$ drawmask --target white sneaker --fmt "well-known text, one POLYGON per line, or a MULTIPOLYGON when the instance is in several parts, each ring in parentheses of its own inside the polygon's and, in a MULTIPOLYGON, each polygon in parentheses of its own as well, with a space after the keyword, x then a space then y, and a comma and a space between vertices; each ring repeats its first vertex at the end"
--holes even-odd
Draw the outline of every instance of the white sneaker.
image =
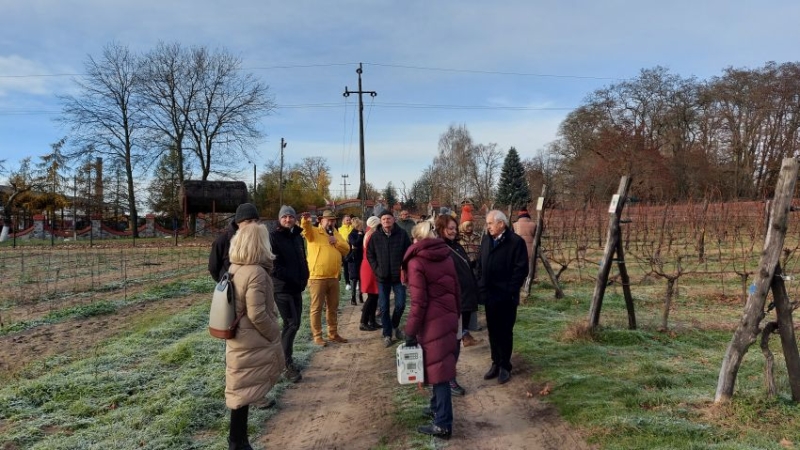
POLYGON ((350 284, 346 285, 346 290, 349 291, 351 290, 351 286, 349 285, 350 284))

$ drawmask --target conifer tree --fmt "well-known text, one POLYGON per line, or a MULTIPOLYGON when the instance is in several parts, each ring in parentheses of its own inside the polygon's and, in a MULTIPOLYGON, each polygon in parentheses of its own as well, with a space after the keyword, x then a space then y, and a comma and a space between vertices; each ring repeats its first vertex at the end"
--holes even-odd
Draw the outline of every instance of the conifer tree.
POLYGON ((496 198, 496 202, 501 205, 508 205, 512 210, 528 204, 531 200, 530 189, 525 175, 525 171, 517 151, 514 147, 511 147, 506 156, 502 169, 496 198))

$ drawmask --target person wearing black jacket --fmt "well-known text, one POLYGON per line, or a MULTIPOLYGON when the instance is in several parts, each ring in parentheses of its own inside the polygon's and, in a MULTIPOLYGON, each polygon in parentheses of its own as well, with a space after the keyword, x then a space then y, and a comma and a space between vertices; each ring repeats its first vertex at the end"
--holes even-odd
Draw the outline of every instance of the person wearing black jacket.
POLYGON ((364 239, 363 222, 358 218, 352 218, 352 230, 347 239, 351 250, 345 258, 347 264, 351 288, 351 304, 364 303, 361 292, 358 292, 360 280, 360 269, 363 258, 363 245, 364 239), (356 300, 358 297, 358 303, 356 300))
POLYGON ((374 232, 367 245, 367 259, 377 279, 379 290, 379 307, 381 311, 381 319, 384 343, 386 347, 392 346, 392 328, 396 337, 399 341, 404 338, 399 326, 405 308, 406 296, 406 287, 401 283, 400 272, 401 266, 406 250, 412 245, 407 233, 395 224, 394 214, 388 210, 383 210, 379 215, 381 226, 374 232), (390 292, 394 292, 395 306, 391 318, 389 312, 389 300, 390 292))
POLYGON ((223 234, 219 235, 213 242, 209 258, 208 269, 215 282, 218 282, 223 274, 228 271, 230 265, 229 256, 230 241, 233 236, 240 227, 252 223, 258 223, 259 219, 259 214, 255 206, 250 203, 243 203, 237 207, 237 210, 233 220, 223 234))
POLYGON ((482 239, 478 261, 480 278, 478 282, 479 294, 485 301, 487 326, 491 351, 492 366, 484 376, 486 380, 497 378, 500 385, 509 381, 512 368, 510 360, 513 346, 513 328, 516 320, 520 291, 528 272, 527 248, 524 240, 510 229, 507 217, 500 210, 491 210, 486 217, 487 232, 482 239))
POLYGON ((293 361, 293 346, 296 335, 300 327, 302 308, 302 294, 308 282, 309 274, 301 228, 296 223, 296 211, 290 206, 285 205, 280 208, 279 215, 279 223, 270 233, 270 243, 276 258, 273 262, 273 270, 271 274, 273 279, 275 301, 283 322, 281 340, 286 366, 285 378, 293 382, 299 382, 302 378, 300 371, 293 361))
MULTIPOLYGON (((477 311, 478 307, 478 293, 477 282, 474 275, 472 265, 464 248, 458 242, 458 225, 454 217, 445 214, 438 216, 434 223, 436 234, 443 239, 450 251, 450 255, 453 260, 460 288, 459 292, 461 331, 461 335, 457 336, 456 357, 457 363, 460 353, 460 347, 462 343, 466 347, 477 344, 477 340, 469 334, 468 326, 472 312, 477 311)), ((451 394, 462 396, 467 392, 454 377, 450 382, 451 394)))

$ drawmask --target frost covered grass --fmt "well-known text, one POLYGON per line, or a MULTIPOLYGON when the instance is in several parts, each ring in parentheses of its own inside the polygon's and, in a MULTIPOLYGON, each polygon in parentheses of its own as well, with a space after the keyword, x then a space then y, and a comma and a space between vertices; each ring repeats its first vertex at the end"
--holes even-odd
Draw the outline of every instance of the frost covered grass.
POLYGON ((201 294, 210 292, 213 288, 213 283, 209 276, 199 279, 167 282, 154 285, 139 293, 128 295, 119 294, 119 298, 112 297, 108 299, 96 301, 90 304, 69 306, 52 310, 40 319, 16 322, 0 328, 0 336, 18 332, 39 326, 58 323, 67 320, 114 314, 120 309, 135 304, 174 298, 196 293, 201 294))
POLYGON ((533 367, 533 381, 541 386, 550 385, 550 393, 542 399, 553 403, 565 419, 585 432, 590 442, 604 449, 774 449, 795 448, 800 442, 800 433, 794 425, 800 418, 800 410, 791 400, 781 349, 777 338, 772 341, 779 397, 768 399, 763 374, 764 359, 757 345, 751 346, 739 370, 733 401, 725 405, 714 405, 713 401, 721 362, 743 306, 708 302, 698 305, 701 299, 679 298, 673 312, 675 325, 666 331, 658 331, 660 301, 647 300, 646 294, 634 292, 639 330, 628 330, 624 301, 621 295, 606 292, 599 328, 593 335, 579 331, 587 321, 592 292, 588 287, 571 286, 566 300, 542 299, 550 293, 534 293, 536 298, 520 308, 515 333, 515 348, 533 367))
MULTIPOLYGON (((137 448, 160 449, 213 449, 226 447, 228 413, 224 401, 224 341, 209 337, 207 330, 208 305, 202 302, 177 314, 155 314, 140 322, 127 334, 101 343, 85 352, 85 356, 78 360, 56 357, 30 365, 13 381, 0 388, 0 448, 61 449, 137 448)), ((298 336, 296 360, 302 367, 307 364, 313 350, 302 332, 298 336)), ((255 426, 275 413, 274 409, 269 411, 251 410, 251 438, 261 431, 255 426)), ((286 386, 280 383, 269 395, 278 397, 286 386)), ((202 289, 207 295, 211 282, 198 280, 198 285, 208 284, 202 289)))

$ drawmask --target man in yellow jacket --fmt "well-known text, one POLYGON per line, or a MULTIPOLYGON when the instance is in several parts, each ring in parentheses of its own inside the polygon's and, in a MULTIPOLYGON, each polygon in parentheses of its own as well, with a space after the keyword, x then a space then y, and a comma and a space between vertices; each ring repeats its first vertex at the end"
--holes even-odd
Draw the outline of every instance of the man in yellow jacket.
POLYGON ((326 318, 328 330, 328 341, 340 343, 347 343, 346 339, 340 336, 337 331, 338 324, 339 284, 339 275, 342 259, 349 251, 349 245, 335 229, 336 215, 331 211, 325 210, 322 215, 318 227, 313 227, 309 214, 304 214, 301 221, 303 235, 307 242, 307 258, 309 269, 310 317, 310 323, 314 344, 322 346, 328 345, 322 336, 322 329, 321 316, 324 302, 326 309, 326 318))

